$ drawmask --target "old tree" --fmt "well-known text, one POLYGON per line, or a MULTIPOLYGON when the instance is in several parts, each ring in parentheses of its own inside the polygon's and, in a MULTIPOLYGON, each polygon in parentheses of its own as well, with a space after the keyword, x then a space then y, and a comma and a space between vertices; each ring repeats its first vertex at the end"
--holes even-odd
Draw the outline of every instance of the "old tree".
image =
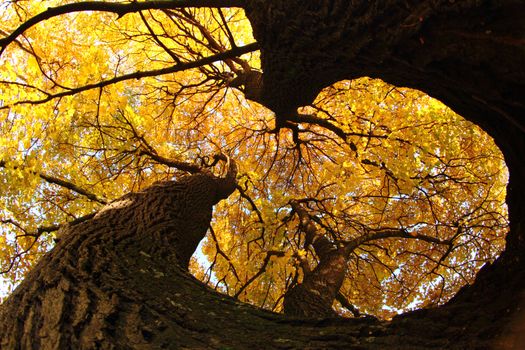
POLYGON ((524 210, 525 94, 525 4, 521 1, 421 1, 171 0, 126 2, 22 1, 1 1, 0 48, 0 262, 4 300, 0 308, 0 348, 9 349, 284 348, 516 348, 525 343, 524 210))

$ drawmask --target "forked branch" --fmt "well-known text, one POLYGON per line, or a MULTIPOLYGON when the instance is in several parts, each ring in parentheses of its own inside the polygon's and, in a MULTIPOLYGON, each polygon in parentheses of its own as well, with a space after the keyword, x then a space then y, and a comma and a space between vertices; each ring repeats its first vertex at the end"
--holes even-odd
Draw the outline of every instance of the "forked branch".
MULTIPOLYGON (((81 92, 93 89, 98 89, 124 81, 149 77, 158 76, 174 73, 210 64, 219 61, 238 56, 250 52, 258 50, 259 46, 258 43, 253 43, 240 47, 234 48, 228 51, 209 56, 195 61, 177 64, 164 68, 146 71, 139 71, 123 75, 110 79, 100 81, 96 83, 86 85, 64 91, 54 94, 47 94, 47 96, 38 100, 30 100, 20 101, 14 104, 16 105, 25 104, 41 104, 57 98, 74 95, 81 92)), ((10 107, 8 106, 2 106, 0 109, 10 107)))

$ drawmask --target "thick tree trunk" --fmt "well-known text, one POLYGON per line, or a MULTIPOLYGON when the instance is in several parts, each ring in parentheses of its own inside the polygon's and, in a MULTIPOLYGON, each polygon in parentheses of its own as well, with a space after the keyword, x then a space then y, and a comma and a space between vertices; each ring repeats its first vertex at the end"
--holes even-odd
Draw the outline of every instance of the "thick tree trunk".
POLYGON ((493 337, 495 332, 501 332, 497 347, 519 345, 517 339, 525 327, 525 314, 520 315, 520 310, 525 310, 524 258, 525 252, 525 195, 523 155, 525 151, 525 43, 525 3, 521 1, 401 1, 387 0, 378 2, 325 0, 308 1, 251 0, 247 10, 256 38, 262 47, 263 84, 262 99, 266 105, 274 110, 280 125, 300 106, 309 104, 322 88, 337 81, 365 76, 380 78, 390 83, 419 89, 439 99, 463 116, 479 125, 492 135, 504 154, 510 173, 507 199, 511 226, 507 241, 507 250, 496 263, 483 269, 473 286, 464 288, 456 298, 445 307, 401 317, 393 324, 409 324, 412 319, 424 316, 422 335, 425 328, 459 331, 469 329, 465 336, 473 347, 480 339, 476 330, 482 330, 486 338, 493 337), (451 323, 442 318, 454 318, 451 323))
POLYGON ((229 160, 225 177, 219 178, 205 172, 186 177, 176 182, 172 181, 158 183, 140 192, 126 195, 106 206, 92 219, 65 229, 56 247, 40 261, 24 281, 0 308, 0 349, 25 349, 36 348, 51 349, 146 348, 177 344, 173 339, 176 333, 167 335, 170 340, 166 342, 162 331, 173 329, 178 322, 189 330, 200 329, 197 320, 185 321, 188 303, 178 299, 187 290, 198 285, 186 271, 190 258, 209 227, 213 205, 230 195, 236 188, 237 165, 229 160), (169 316, 162 313, 170 310, 176 313, 169 316))
POLYGON ((365 76, 377 77, 396 85, 420 89, 442 100, 452 107, 486 127, 499 118, 525 131, 523 115, 518 112, 524 108, 521 95, 525 73, 523 66, 525 24, 521 17, 525 7, 521 0, 508 1, 390 0, 371 2, 363 0, 351 1, 329 0, 299 1, 251 0, 247 13, 254 28, 254 33, 262 48, 262 62, 264 73, 262 98, 267 106, 276 112, 278 117, 286 118, 286 113, 311 102, 320 89, 337 81, 365 76), (487 112, 488 121, 478 114, 479 110, 487 112))
POLYGON ((519 348, 518 337, 524 331, 518 308, 524 311, 525 194, 523 157, 525 151, 524 128, 525 29, 523 1, 358 1, 246 0, 247 11, 262 50, 264 76, 262 94, 265 104, 273 108, 281 119, 312 100, 321 88, 335 81, 367 75, 382 78, 390 83, 418 88, 438 98, 492 134, 504 152, 510 171, 508 201, 511 223, 507 250, 497 262, 484 268, 473 286, 465 288, 446 306, 405 315, 388 322, 359 319, 299 320, 257 310, 209 290, 180 267, 181 259, 195 245, 185 228, 162 223, 128 225, 118 230, 97 218, 72 228, 52 252, 44 258, 0 309, 0 348, 5 349, 64 349, 239 348, 326 349, 488 348, 519 348))

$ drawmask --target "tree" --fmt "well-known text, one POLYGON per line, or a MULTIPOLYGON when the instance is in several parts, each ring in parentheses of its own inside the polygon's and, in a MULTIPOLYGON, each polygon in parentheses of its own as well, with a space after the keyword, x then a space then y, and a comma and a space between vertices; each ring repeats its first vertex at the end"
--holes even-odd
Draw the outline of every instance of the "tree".
POLYGON ((48 249, 52 234, 65 219, 72 220, 54 250, 39 263, 2 307, 2 343, 66 347, 149 347, 153 346, 226 347, 268 346, 281 347, 399 346, 442 347, 450 344, 448 337, 462 335, 457 347, 511 344, 511 340, 496 337, 516 329, 513 313, 521 287, 521 187, 523 135, 521 93, 522 28, 519 3, 386 2, 380 7, 359 2, 315 1, 306 5, 275 1, 202 1, 185 2, 75 3, 44 10, 37 4, 9 3, 2 57, 7 68, 3 86, 3 134, 10 133, 1 162, 10 190, 9 215, 2 222, 18 230, 17 240, 3 246, 28 252, 7 251, 8 270, 15 274, 32 265, 39 253, 48 249), (161 179, 180 178, 173 170, 200 173, 217 164, 208 155, 228 152, 239 166, 236 193, 218 206, 205 252, 215 258, 207 275, 193 262, 196 276, 213 281, 218 288, 242 300, 279 311, 283 301, 285 313, 302 317, 331 316, 334 299, 358 317, 357 308, 381 317, 392 316, 373 309, 379 303, 349 298, 348 291, 360 291, 373 274, 378 292, 389 290, 387 301, 402 311, 417 299, 422 287, 434 291, 423 306, 445 302, 458 290, 461 277, 471 283, 478 268, 486 264, 474 283, 443 307, 396 317, 390 324, 367 318, 354 320, 296 320, 256 310, 209 291, 183 271, 180 257, 195 249, 198 240, 184 247, 161 237, 151 240, 138 233, 133 239, 115 239, 112 230, 103 229, 93 211, 113 198, 161 179), (504 153, 510 175, 507 199, 510 221, 505 253, 493 265, 488 264, 502 249, 507 222, 502 204, 506 179, 501 157, 489 138, 421 94, 373 80, 342 81, 366 75, 381 78, 396 85, 415 87, 435 96, 488 131, 504 153), (89 32, 79 30, 51 39, 49 34, 79 23, 96 23, 102 24, 89 32), (242 13, 229 7, 244 8, 258 44, 238 45, 253 41, 242 13), (275 111, 275 120, 257 105, 243 100, 243 96, 275 111), (394 100, 388 108, 376 100, 377 95, 394 100), (350 267, 360 262, 368 266, 356 275, 350 267), (420 280, 402 276, 403 266, 420 280), (256 55, 242 56, 260 48, 260 67, 256 55), (39 29, 45 19, 54 31, 39 29), (352 107, 351 99, 366 104, 352 107), (251 270, 242 263, 252 260, 251 270))

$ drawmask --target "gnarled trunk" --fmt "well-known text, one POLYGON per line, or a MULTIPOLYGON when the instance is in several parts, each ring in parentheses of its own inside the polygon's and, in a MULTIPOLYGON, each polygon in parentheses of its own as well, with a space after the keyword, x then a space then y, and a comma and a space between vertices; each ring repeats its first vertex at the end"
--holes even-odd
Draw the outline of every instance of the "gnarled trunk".
MULTIPOLYGON (((177 296, 182 293, 184 284, 196 284, 186 271, 190 258, 209 227, 214 204, 230 195, 236 188, 236 163, 228 159, 225 176, 220 178, 208 173, 199 173, 174 181, 161 182, 139 192, 126 195, 107 205, 90 220, 65 228, 57 246, 40 261, 27 278, 6 301, 0 309, 0 345, 1 349, 34 348, 55 349, 86 348, 136 348, 162 345, 164 340, 159 332, 153 341, 154 329, 161 332, 179 322, 187 302, 177 302, 177 296), (177 315, 163 315, 161 310, 169 310, 168 304, 177 315), (183 310, 175 311, 179 305, 183 310)), ((165 344, 173 344, 172 339, 165 344)))
POLYGON ((255 36, 261 46, 264 75, 262 97, 266 105, 274 110, 281 124, 295 112, 297 107, 310 103, 322 88, 337 81, 365 76, 380 78, 394 85, 415 88, 441 100, 461 115, 479 125, 492 136, 503 152, 510 172, 507 199, 510 223, 506 252, 491 266, 487 266, 482 270, 473 286, 466 287, 447 306, 429 311, 424 311, 398 318, 399 325, 424 315, 425 325, 444 330, 466 331, 464 336, 472 346, 482 341, 471 326, 483 330, 487 338, 493 337, 496 330, 508 336, 498 337, 499 346, 512 346, 520 334, 520 312, 525 306, 524 262, 525 242, 525 195, 523 155, 525 151, 525 105, 522 100, 525 93, 525 22, 520 14, 525 13, 525 3, 521 1, 400 1, 386 0, 381 2, 321 0, 307 2, 270 0, 264 1, 255 0, 249 2, 247 13, 254 28, 255 36), (458 320, 449 322, 441 317, 458 320))

